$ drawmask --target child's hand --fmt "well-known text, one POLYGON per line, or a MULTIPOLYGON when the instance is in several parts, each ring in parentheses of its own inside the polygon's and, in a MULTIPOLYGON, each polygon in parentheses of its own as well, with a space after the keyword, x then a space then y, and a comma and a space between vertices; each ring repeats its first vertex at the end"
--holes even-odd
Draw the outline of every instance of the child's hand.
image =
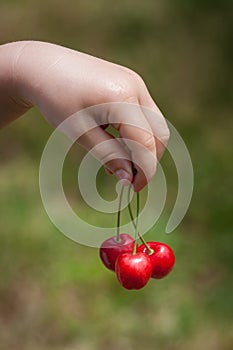
MULTIPOLYGON (((160 114, 158 108, 152 99, 142 79, 134 72, 129 69, 82 53, 49 43, 27 41, 3 45, 0 49, 0 65, 5 66, 7 73, 0 75, 0 92, 1 112, 9 119, 14 119, 33 105, 37 106, 49 122, 55 126, 59 125, 62 121, 76 112, 87 107, 100 104, 114 102, 126 102, 147 107, 160 114), (12 103, 4 106, 2 96, 2 81, 7 86, 6 91, 12 103), (7 111, 10 107, 11 116, 7 111)), ((156 158, 160 158, 168 141, 169 131, 165 120, 161 117, 158 123, 150 118, 138 106, 135 110, 132 120, 135 126, 127 125, 127 118, 116 108, 109 108, 104 115, 93 115, 92 118, 96 120, 96 124, 100 123, 108 125, 114 120, 114 126, 119 132, 120 137, 138 142, 148 150, 153 153, 156 158)), ((113 140, 111 148, 101 147, 99 151, 95 156, 102 162, 109 173, 114 173, 120 179, 126 179, 133 183, 135 191, 141 190, 156 172, 156 162, 150 162, 145 150, 130 146, 130 151, 119 141, 113 140), (138 171, 136 175, 132 175, 132 162, 134 163, 138 171), (124 159, 131 157, 131 161, 124 159), (142 170, 136 164, 141 166, 142 170)), ((114 138, 102 127, 96 126, 81 137, 79 142, 88 149, 90 149, 103 141, 114 138)))

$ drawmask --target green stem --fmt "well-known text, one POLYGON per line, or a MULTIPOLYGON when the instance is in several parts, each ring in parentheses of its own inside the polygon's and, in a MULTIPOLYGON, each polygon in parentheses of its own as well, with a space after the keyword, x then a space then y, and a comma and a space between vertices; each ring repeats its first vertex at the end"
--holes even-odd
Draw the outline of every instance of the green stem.
POLYGON ((133 254, 136 254, 137 242, 138 236, 139 238, 138 228, 138 224, 140 204, 140 196, 138 191, 137 193, 137 200, 136 215, 135 231, 135 238, 134 245, 133 254))
MULTIPOLYGON (((138 231, 137 234, 137 239, 139 236, 139 238, 143 244, 144 244, 148 251, 149 255, 152 254, 153 254, 154 251, 150 248, 144 238, 140 234, 136 226, 135 221, 133 215, 133 214, 130 203, 130 194, 131 186, 129 186, 128 195, 128 209, 131 220, 133 225, 135 229, 135 236, 136 234, 136 230, 138 231)), ((137 209, 139 212, 139 205, 138 201, 140 200, 139 197, 139 193, 137 193, 137 209)), ((137 213, 137 217, 138 219, 138 215, 137 213)))
POLYGON ((133 215, 130 203, 130 197, 131 185, 129 185, 128 192, 128 209, 131 220, 134 227, 135 229, 136 227, 136 225, 135 224, 133 215))
POLYGON ((122 199, 123 195, 124 187, 123 185, 120 192, 119 201, 118 207, 117 220, 117 225, 116 240, 119 244, 121 240, 120 237, 120 227, 121 211, 122 199))

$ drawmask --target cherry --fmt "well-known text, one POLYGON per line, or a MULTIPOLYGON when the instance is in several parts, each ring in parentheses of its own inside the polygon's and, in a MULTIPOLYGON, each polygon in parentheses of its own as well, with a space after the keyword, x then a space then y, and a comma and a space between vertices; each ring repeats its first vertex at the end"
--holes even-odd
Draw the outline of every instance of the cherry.
POLYGON ((137 249, 138 252, 141 252, 147 255, 150 259, 152 266, 152 273, 151 277, 157 279, 163 278, 164 277, 173 269, 175 262, 175 256, 172 249, 166 244, 165 243, 157 242, 147 242, 148 247, 150 248, 151 252, 148 249, 144 244, 140 245, 137 249))
POLYGON ((105 266, 109 269, 113 271, 115 271, 115 264, 118 257, 121 253, 132 253, 134 248, 134 239, 128 234, 120 234, 119 236, 119 240, 117 240, 117 236, 112 237, 104 241, 101 246, 99 254, 102 261, 105 266))
POLYGON ((149 256, 143 253, 139 252, 134 254, 130 253, 124 253, 119 255, 116 261, 116 274, 119 281, 121 285, 125 288, 129 290, 134 289, 140 289, 144 287, 147 283, 151 276, 152 271, 152 267, 151 262, 149 256))

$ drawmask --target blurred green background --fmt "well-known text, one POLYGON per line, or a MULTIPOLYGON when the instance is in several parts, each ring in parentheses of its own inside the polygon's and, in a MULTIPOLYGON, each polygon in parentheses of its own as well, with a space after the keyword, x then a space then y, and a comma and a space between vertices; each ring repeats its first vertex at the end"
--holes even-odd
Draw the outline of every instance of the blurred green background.
MULTIPOLYGON (((194 194, 189 210, 182 224, 170 236, 164 233, 165 225, 175 199, 177 188, 177 175, 169 155, 165 155, 162 162, 168 180, 168 195, 165 209, 159 221, 145 238, 164 241, 171 245, 176 253, 177 263, 173 273, 163 280, 150 282, 142 291, 132 292, 123 290, 117 282, 115 276, 104 268, 98 259, 98 250, 79 245, 65 238, 49 221, 41 202, 38 183, 38 170, 41 154, 52 129, 35 108, 11 125, 0 131, 0 208, 1 212, 0 231, 0 350, 43 350, 146 349, 181 350, 185 349, 231 350, 233 342, 233 281, 232 277, 233 257, 232 210, 233 206, 232 165, 233 130, 232 105, 233 33, 232 26, 233 1, 170 0, 122 1, 100 0, 96 1, 14 0, 0 0, 0 42, 31 39, 55 42, 130 67, 143 77, 152 95, 170 122, 177 128, 187 145, 193 161, 195 180, 194 194)), ((67 194, 74 203, 79 201, 78 193, 73 195, 76 189, 76 171, 84 152, 77 145, 70 153, 65 166, 64 184, 67 194)), ((107 184, 100 189, 105 197, 114 192, 114 180, 105 179, 107 184)), ((90 213, 86 207, 81 211, 97 225, 102 221, 98 213, 90 213)), ((108 221, 114 223, 115 217, 108 217, 108 221)))

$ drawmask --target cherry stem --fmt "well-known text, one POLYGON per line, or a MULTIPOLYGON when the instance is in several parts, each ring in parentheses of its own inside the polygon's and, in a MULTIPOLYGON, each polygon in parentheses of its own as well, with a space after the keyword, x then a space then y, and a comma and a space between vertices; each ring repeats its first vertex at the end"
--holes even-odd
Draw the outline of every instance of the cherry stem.
MULTIPOLYGON (((144 238, 140 234, 137 227, 136 228, 137 222, 135 225, 135 220, 133 214, 130 203, 130 194, 131 186, 129 186, 128 195, 128 209, 130 217, 132 221, 132 223, 135 229, 135 237, 136 235, 135 241, 139 236, 139 238, 143 244, 144 244, 148 251, 149 255, 152 254, 153 254, 154 251, 150 248, 144 238), (137 234, 136 232, 137 230, 137 234)), ((140 199, 139 198, 139 193, 137 193, 137 219, 136 219, 138 222, 139 207, 139 203, 138 203, 140 199)))
POLYGON ((120 226, 121 212, 122 200, 124 188, 124 186, 122 186, 120 193, 118 206, 117 221, 117 228, 116 239, 117 243, 120 243, 121 239, 120 238, 120 226))
POLYGON ((137 247, 137 240, 139 236, 138 227, 138 223, 140 204, 140 196, 138 191, 137 194, 137 200, 136 215, 135 232, 135 239, 134 244, 133 255, 137 254, 136 253, 137 247))

